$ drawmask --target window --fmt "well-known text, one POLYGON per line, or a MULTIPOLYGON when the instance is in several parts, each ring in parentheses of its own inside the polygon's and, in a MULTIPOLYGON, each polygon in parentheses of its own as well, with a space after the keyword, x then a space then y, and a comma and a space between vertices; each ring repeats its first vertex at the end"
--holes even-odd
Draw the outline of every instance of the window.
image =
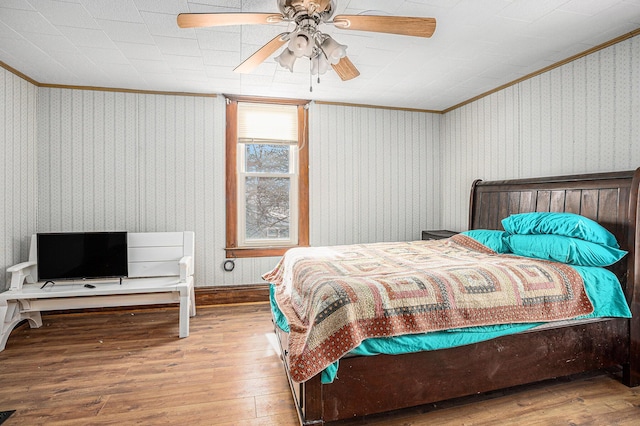
POLYGON ((227 97, 226 171, 227 175, 226 203, 227 207, 227 257, 237 257, 279 256, 291 247, 308 245, 308 118, 305 101, 236 97, 227 97))

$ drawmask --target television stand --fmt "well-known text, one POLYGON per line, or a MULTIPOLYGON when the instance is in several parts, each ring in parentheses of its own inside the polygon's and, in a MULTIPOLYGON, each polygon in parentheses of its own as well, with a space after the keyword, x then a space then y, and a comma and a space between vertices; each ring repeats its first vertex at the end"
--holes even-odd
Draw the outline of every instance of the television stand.
POLYGON ((0 351, 4 350, 8 337, 15 326, 26 319, 33 329, 42 326, 41 312, 44 311, 175 303, 179 303, 179 337, 187 337, 189 333, 189 317, 196 315, 193 274, 194 232, 160 232, 158 233, 128 233, 128 263, 129 277, 106 280, 90 280, 93 288, 85 287, 89 280, 58 281, 53 285, 43 286, 44 282, 37 282, 37 268, 35 242, 35 235, 31 239, 30 260, 6 269, 12 276, 10 289, 0 294, 0 351))

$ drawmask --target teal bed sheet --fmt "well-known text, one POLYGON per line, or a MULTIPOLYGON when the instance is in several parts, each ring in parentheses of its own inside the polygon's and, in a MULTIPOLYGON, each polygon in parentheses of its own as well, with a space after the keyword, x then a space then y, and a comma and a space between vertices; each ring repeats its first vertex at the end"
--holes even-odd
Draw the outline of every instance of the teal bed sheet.
MULTIPOLYGON (((395 337, 375 338, 366 339, 356 348, 349 353, 354 355, 401 354, 429 350, 443 349, 466 345, 528 330, 543 323, 519 323, 454 329, 420 334, 404 335, 395 337)), ((617 277, 611 272, 603 268, 582 266, 574 266, 584 280, 586 291, 594 307, 594 312, 578 319, 613 317, 630 318, 631 314, 617 277)), ((289 332, 289 326, 286 318, 276 303, 274 285, 270 290, 270 297, 271 307, 276 325, 285 332, 289 332)), ((337 376, 340 361, 336 361, 322 372, 321 383, 332 383, 337 376)))

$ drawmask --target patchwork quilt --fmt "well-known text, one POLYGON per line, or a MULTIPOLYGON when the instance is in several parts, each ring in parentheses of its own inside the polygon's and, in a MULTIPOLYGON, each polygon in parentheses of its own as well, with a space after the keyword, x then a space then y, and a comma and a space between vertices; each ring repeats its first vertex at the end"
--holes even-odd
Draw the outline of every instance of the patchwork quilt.
POLYGON ((273 270, 262 277, 276 286, 275 300, 289 322, 289 366, 292 379, 301 382, 309 379, 359 345, 364 339, 483 325, 553 321, 573 318, 591 313, 593 307, 585 291, 582 279, 576 270, 565 264, 507 255, 499 255, 473 239, 461 234, 444 240, 384 243, 312 248, 296 248, 288 251, 273 270))

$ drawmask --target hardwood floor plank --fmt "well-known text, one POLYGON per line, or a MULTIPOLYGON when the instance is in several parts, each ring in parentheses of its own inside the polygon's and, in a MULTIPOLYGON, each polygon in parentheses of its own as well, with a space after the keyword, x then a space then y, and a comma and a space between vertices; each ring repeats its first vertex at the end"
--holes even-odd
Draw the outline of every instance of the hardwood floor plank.
MULTIPOLYGON (((298 419, 279 357, 279 350, 274 345, 268 304, 202 307, 191 321, 190 337, 177 339, 177 309, 171 307, 152 309, 43 315, 43 328, 31 329, 25 324, 14 330, 4 351, 0 353, 0 411, 17 410, 3 425, 112 425, 133 424, 156 425, 240 425, 244 426, 297 425, 298 419)), ((339 424, 404 425, 596 425, 637 425, 640 417, 640 388, 628 389, 610 374, 598 373, 574 378, 553 381, 410 409, 339 424)))
MULTIPOLYGON (((130 411, 140 407, 161 409, 176 400, 188 395, 188 403, 193 404, 206 403, 213 400, 218 401, 238 400, 249 398, 260 398, 260 401, 280 401, 283 392, 276 392, 282 389, 281 384, 259 379, 258 380, 242 381, 227 383, 212 382, 207 385, 200 384, 188 387, 183 384, 179 386, 166 386, 160 389, 139 389, 134 392, 126 393, 112 394, 108 406, 103 410, 103 414, 108 414, 112 412, 130 411)), ((292 409, 293 405, 291 401, 290 394, 286 394, 288 398, 285 402, 290 403, 287 408, 292 409)), ((263 413, 259 415, 267 415, 263 413)))
POLYGON ((248 419, 240 423, 236 421, 220 423, 215 426, 281 426, 298 425, 299 421, 295 413, 291 412, 292 413, 273 416, 259 417, 252 419, 248 419))
POLYGON ((255 418, 255 403, 252 397, 246 399, 217 401, 201 404, 191 404, 182 399, 183 404, 177 406, 175 402, 162 409, 148 409, 141 407, 135 411, 134 415, 130 412, 124 412, 109 414, 101 414, 93 418, 49 421, 47 425, 63 426, 70 425, 118 425, 131 424, 154 425, 214 425, 225 422, 235 421, 242 424, 255 418))
POLYGON ((290 392, 286 391, 284 392, 260 396, 256 397, 256 417, 270 417, 275 415, 289 413, 293 410, 295 410, 295 406, 291 397, 290 392))

